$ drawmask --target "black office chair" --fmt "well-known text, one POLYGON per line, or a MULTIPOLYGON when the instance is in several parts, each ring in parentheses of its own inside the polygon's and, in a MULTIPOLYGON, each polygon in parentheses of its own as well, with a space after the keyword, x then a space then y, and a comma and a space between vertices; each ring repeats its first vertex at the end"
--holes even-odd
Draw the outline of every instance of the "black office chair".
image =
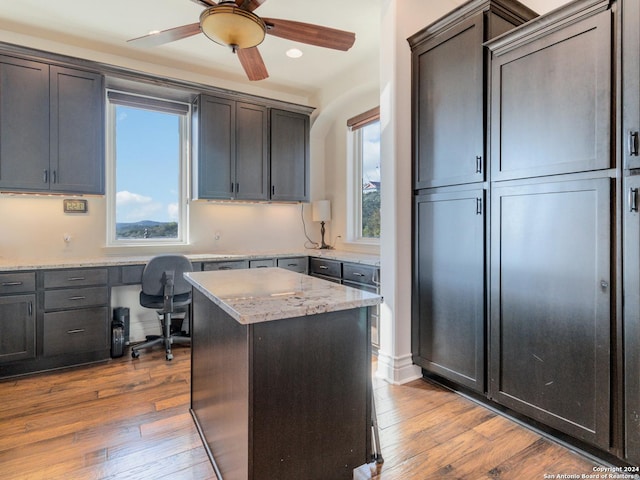
POLYGON ((172 343, 177 342, 181 343, 190 342, 190 337, 171 334, 172 316, 177 308, 184 307, 190 304, 192 300, 191 285, 183 278, 183 273, 193 271, 190 261, 182 255, 160 255, 151 259, 144 268, 142 276, 142 290, 140 294, 140 303, 143 307, 155 309, 162 318, 162 325, 163 331, 161 336, 153 336, 147 337, 147 341, 141 344, 133 346, 131 354, 134 359, 140 356, 139 350, 152 347, 164 343, 167 361, 173 359, 171 348, 172 343))

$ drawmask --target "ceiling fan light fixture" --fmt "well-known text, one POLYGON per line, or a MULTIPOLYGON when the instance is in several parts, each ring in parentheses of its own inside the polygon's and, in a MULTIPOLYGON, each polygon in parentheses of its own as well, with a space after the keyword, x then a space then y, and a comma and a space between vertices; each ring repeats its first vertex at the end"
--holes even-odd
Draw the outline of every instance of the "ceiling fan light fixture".
POLYGON ((217 43, 223 45, 241 49, 254 47, 260 44, 264 40, 266 32, 266 25, 259 17, 252 13, 242 9, 234 5, 216 5, 203 11, 200 17, 200 26, 201 30, 208 38, 217 43))

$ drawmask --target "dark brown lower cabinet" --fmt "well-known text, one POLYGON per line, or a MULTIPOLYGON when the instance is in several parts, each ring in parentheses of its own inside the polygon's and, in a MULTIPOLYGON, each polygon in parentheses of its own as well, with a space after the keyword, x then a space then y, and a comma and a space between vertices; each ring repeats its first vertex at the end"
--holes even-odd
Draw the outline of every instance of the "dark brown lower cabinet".
POLYGON ((415 214, 414 276, 412 342, 413 361, 426 371, 437 374, 481 393, 485 391, 485 321, 485 289, 484 190, 480 188, 462 191, 458 188, 438 193, 424 193, 416 197, 414 210, 415 214))
POLYGON ((624 360, 624 379, 625 427, 625 456, 629 462, 640 465, 640 214, 638 210, 640 203, 639 195, 640 187, 640 176, 625 177, 624 190, 628 195, 624 203, 623 230, 624 243, 623 248, 624 255, 623 266, 623 282, 624 300, 623 304, 624 360))
POLYGON ((611 237, 612 231, 611 178, 600 178, 562 181, 554 178, 493 185, 491 221, 491 266, 490 397, 505 406, 582 440, 606 450, 610 440, 610 382, 611 348, 610 338, 611 278, 611 237))

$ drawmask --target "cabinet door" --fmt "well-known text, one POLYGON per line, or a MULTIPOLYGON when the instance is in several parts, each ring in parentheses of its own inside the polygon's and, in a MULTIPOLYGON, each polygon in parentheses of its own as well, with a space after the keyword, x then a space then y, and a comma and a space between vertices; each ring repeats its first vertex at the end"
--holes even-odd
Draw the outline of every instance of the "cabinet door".
POLYGON ((620 7, 622 11, 622 33, 623 37, 622 62, 623 89, 622 94, 624 101, 622 107, 624 139, 624 167, 630 169, 640 168, 640 32, 640 3, 636 1, 623 1, 620 7))
POLYGON ((492 191, 491 285, 490 396, 503 405, 580 439, 605 449, 609 446, 610 384, 611 233, 612 229, 610 178, 539 183, 494 187, 492 191))
POLYGON ((309 116, 302 114, 272 109, 270 116, 270 139, 271 199, 282 201, 307 201, 309 196, 309 116))
POLYGON ((479 392, 484 392, 485 387, 484 348, 485 343, 484 258, 484 236, 483 189, 427 194, 416 197, 415 206, 415 235, 414 256, 412 346, 414 362, 426 370, 440 375, 479 392))
POLYGON ((31 359, 35 358, 36 347, 35 332, 35 295, 16 295, 14 296, 6 296, 0 297, 0 363, 5 363, 20 360, 31 359))
POLYGON ((436 186, 483 181, 484 139, 484 111, 483 24, 483 15, 477 15, 420 46, 413 50, 414 120, 414 188, 419 189, 436 186))
POLYGON ((104 118, 103 107, 104 101, 102 77, 100 75, 73 69, 51 66, 50 75, 51 107, 50 164, 51 164, 50 187, 52 191, 75 193, 89 193, 100 194, 104 193, 104 149, 103 145, 104 127, 104 118))
POLYGON ((625 191, 628 196, 624 203, 623 232, 623 286, 624 298, 623 307, 624 359, 624 378, 625 392, 624 396, 625 410, 625 455, 629 462, 635 464, 640 464, 640 310, 640 197, 640 177, 634 176, 625 178, 625 191))
POLYGON ((243 103, 238 103, 236 107, 236 134, 235 199, 264 200, 269 199, 268 143, 267 116, 267 111, 266 107, 243 103))
POLYGON ((8 57, 0 56, 0 188, 12 190, 40 191, 49 189, 49 65, 8 57))
POLYGON ((492 166, 492 180, 501 180, 603 169, 611 167, 611 159, 612 99, 612 26, 611 11, 606 11, 494 57, 492 65, 492 126, 491 130, 492 166))
POLYGON ((233 190, 235 182, 235 173, 234 168, 236 139, 235 134, 236 116, 235 101, 222 99, 202 95, 195 107, 194 124, 194 131, 197 136, 195 152, 195 166, 194 185, 197 198, 206 199, 229 199, 233 197, 233 190))

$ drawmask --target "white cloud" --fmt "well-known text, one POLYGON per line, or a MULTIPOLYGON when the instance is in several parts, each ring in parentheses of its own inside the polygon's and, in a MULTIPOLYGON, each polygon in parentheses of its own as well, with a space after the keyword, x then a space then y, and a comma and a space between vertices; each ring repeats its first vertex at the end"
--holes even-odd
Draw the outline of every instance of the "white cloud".
POLYGON ((173 219, 174 220, 178 220, 179 216, 179 207, 178 203, 172 203, 167 206, 167 211, 169 218, 173 219))
POLYGON ((154 200, 150 197, 126 191, 116 192, 117 222, 133 222, 145 220, 157 220, 163 208, 161 203, 154 200))

